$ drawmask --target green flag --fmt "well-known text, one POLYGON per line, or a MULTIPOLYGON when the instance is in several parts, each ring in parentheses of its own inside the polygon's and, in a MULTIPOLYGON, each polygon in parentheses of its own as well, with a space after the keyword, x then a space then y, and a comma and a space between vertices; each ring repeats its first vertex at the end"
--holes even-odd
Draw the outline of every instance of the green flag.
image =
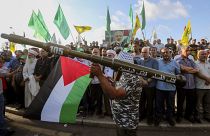
POLYGON ((129 15, 132 25, 132 30, 133 28, 133 14, 132 5, 130 5, 129 15))
POLYGON ((141 30, 145 29, 146 24, 146 20, 145 13, 144 1, 143 0, 142 12, 141 10, 142 21, 142 25, 141 30))
POLYGON ((109 8, 107 8, 107 14, 106 21, 107 19, 107 24, 106 28, 108 33, 109 33, 109 36, 111 34, 111 30, 110 23, 111 25, 111 20, 109 12, 109 8))
POLYGON ((28 25, 29 27, 35 30, 35 35, 39 35, 41 37, 46 41, 50 41, 51 37, 47 29, 43 24, 39 18, 34 11, 33 11, 30 19, 28 25))
POLYGON ((133 30, 133 11, 131 3, 130 5, 129 16, 131 21, 132 29, 130 32, 128 37, 127 38, 127 43, 131 43, 130 42, 132 36, 133 30))
MULTIPOLYGON (((42 24, 48 32, 49 33, 49 31, 43 17, 41 12, 42 11, 38 10, 38 15, 37 13, 38 18, 42 24)), ((34 36, 40 38, 40 33, 39 35, 36 31, 34 35, 34 36)), ((49 34, 47 40, 48 41, 50 41, 51 37, 50 34, 49 34)))
POLYGON ((54 23, 58 28, 61 34, 65 40, 67 39, 70 33, 70 29, 67 22, 62 10, 60 6, 60 4, 58 8, 58 9, 54 18, 54 23))
POLYGON ((37 15, 39 19, 43 25, 47 30, 48 32, 48 29, 45 22, 44 21, 42 14, 40 10, 38 10, 38 15, 37 15))

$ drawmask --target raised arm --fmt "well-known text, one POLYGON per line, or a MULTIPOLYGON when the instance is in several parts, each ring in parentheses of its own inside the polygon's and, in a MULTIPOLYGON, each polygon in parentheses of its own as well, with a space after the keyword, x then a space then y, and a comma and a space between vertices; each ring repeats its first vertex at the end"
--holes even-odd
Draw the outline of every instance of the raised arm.
POLYGON ((121 98, 126 96, 126 92, 123 88, 119 87, 121 88, 116 88, 113 86, 111 84, 108 79, 104 76, 99 65, 97 64, 92 64, 91 67, 90 71, 96 76, 97 76, 100 82, 100 84, 102 88, 104 93, 108 95, 110 99, 114 99, 121 98))

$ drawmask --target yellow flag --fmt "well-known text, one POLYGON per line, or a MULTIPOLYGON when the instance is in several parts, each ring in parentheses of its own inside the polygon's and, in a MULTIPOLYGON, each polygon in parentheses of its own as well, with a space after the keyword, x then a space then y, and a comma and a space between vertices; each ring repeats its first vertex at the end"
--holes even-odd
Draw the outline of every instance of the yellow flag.
POLYGON ((9 47, 10 51, 14 53, 15 51, 15 43, 11 42, 10 43, 9 47))
POLYGON ((74 26, 77 32, 80 34, 84 32, 92 29, 90 26, 74 26))
POLYGON ((135 26, 133 32, 133 36, 132 34, 133 38, 134 38, 136 34, 136 33, 141 26, 141 25, 138 15, 136 15, 136 19, 135 26))
POLYGON ((189 44, 189 37, 191 33, 191 25, 190 21, 188 21, 187 26, 186 26, 182 35, 182 37, 181 42, 183 46, 188 46, 189 44))

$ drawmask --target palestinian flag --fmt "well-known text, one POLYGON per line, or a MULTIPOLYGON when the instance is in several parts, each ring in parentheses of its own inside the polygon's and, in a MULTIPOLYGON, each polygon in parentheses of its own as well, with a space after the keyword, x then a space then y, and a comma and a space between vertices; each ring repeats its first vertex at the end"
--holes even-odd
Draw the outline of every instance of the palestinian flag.
POLYGON ((44 121, 52 122, 69 123, 74 123, 76 120, 76 116, 79 104, 84 93, 91 80, 89 77, 90 72, 89 71, 89 67, 76 61, 66 57, 60 57, 60 58, 54 68, 41 88, 39 92, 29 107, 26 111, 25 116, 29 118, 38 119, 44 121))

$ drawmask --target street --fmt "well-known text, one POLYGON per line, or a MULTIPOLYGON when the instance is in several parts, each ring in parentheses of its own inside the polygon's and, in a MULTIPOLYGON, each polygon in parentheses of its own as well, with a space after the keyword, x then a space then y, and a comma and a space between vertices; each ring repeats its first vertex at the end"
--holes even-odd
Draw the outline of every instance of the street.
MULTIPOLYGON (((44 122, 33 120, 29 120, 13 114, 9 113, 7 113, 8 123, 16 132, 15 132, 14 136, 116 136, 114 127, 101 127, 85 125, 79 124, 81 125, 65 125, 61 124, 44 122)), ((138 132, 138 136, 209 136, 210 134, 210 128, 208 127, 198 127, 184 128, 170 127, 158 127, 149 126, 145 127, 139 127, 138 132)))

